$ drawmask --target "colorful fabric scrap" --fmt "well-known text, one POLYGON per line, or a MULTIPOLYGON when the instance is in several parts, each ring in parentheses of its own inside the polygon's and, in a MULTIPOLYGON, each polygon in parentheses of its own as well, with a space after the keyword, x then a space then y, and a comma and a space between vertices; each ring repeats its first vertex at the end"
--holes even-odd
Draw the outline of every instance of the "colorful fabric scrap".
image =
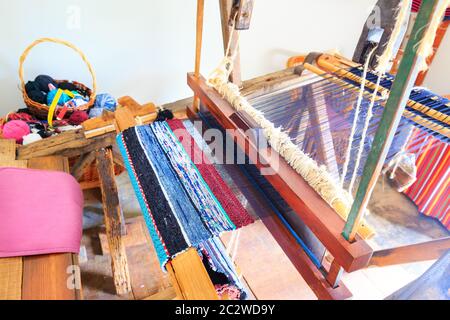
POLYGON ((226 252, 226 249, 219 238, 212 238, 199 245, 198 251, 203 260, 203 262, 207 270, 219 296, 224 297, 225 295, 232 300, 242 300, 246 299, 248 295, 235 270, 233 263, 226 252))

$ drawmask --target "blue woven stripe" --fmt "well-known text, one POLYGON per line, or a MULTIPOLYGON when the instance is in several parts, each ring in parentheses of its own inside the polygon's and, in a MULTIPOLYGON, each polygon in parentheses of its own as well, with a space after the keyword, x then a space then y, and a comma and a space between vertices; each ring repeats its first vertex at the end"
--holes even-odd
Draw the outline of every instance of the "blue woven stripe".
POLYGON ((131 181, 132 185, 141 208, 142 213, 155 248, 159 260, 161 265, 164 266, 167 262, 169 258, 167 254, 163 244, 157 233, 151 218, 150 213, 148 209, 144 199, 136 177, 133 169, 125 146, 123 143, 122 134, 117 135, 117 143, 124 160, 124 163, 131 181))

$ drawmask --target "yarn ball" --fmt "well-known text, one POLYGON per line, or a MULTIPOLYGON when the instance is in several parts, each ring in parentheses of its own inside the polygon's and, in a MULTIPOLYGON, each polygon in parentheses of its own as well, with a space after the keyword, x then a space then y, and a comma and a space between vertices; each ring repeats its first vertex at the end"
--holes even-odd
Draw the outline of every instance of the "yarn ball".
POLYGON ((52 85, 56 88, 58 88, 58 85, 52 77, 45 75, 38 75, 40 76, 36 77, 35 82, 39 89, 39 90, 44 92, 47 93, 50 91, 49 85, 51 84, 52 85))
POLYGON ((80 125, 84 122, 89 119, 87 112, 79 110, 77 111, 76 111, 70 116, 69 121, 70 124, 76 126, 80 125))
POLYGON ((25 90, 29 98, 34 101, 41 104, 46 104, 47 102, 46 93, 41 91, 37 83, 33 81, 29 81, 25 86, 25 90))
POLYGON ((101 117, 103 113, 104 109, 100 108, 91 108, 89 112, 89 116, 90 118, 94 118, 101 117))
POLYGON ((39 87, 36 82, 32 81, 28 81, 25 86, 25 90, 27 93, 28 94, 29 92, 36 91, 40 91, 39 87))
POLYGON ((159 111, 157 117, 156 122, 161 122, 174 119, 174 113, 173 115, 172 111, 164 109, 164 110, 159 111))
MULTIPOLYGON (((51 90, 47 95, 47 105, 51 105, 53 101, 58 90, 59 89, 53 89, 55 90, 51 90)), ((72 99, 69 97, 66 93, 62 93, 62 94, 58 102, 58 105, 63 105, 72 99)))
POLYGON ((116 110, 117 104, 116 100, 112 95, 108 94, 100 94, 96 96, 96 101, 95 99, 94 107, 97 108, 105 109, 109 111, 113 112, 116 110))
POLYGON ((42 104, 46 104, 47 102, 47 96, 45 93, 38 90, 34 91, 27 92, 28 97, 35 102, 42 104))
POLYGON ((23 145, 27 145, 41 140, 44 139, 37 133, 32 133, 23 137, 23 145))
POLYGON ((14 121, 7 122, 3 127, 3 132, 2 134, 4 139, 14 139, 19 144, 23 142, 23 137, 31 133, 29 126, 25 121, 19 120, 12 120, 14 121))

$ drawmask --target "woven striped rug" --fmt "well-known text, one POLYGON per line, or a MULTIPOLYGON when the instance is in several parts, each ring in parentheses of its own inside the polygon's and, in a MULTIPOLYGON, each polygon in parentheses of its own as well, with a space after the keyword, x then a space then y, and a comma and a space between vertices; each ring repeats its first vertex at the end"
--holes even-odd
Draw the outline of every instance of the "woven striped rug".
POLYGON ((421 129, 416 129, 412 138, 413 143, 409 144, 409 150, 419 150, 416 162, 418 179, 405 193, 418 207, 421 212, 426 215, 437 219, 450 231, 450 149, 447 143, 441 141, 431 136, 427 136, 420 139, 414 139, 415 136, 421 137, 421 129))
MULTIPOLYGON (((185 129, 181 121, 172 121, 170 125, 166 122, 156 122, 151 125, 131 128, 118 135, 117 141, 138 200, 162 267, 173 257, 191 247, 199 248, 202 244, 223 232, 234 230, 253 222, 251 217, 226 185, 211 163, 203 163, 196 166, 192 160, 193 154, 185 150, 170 126, 177 128, 178 133, 185 129)), ((201 152, 198 146, 193 145, 194 152, 201 152)), ((184 136, 190 137, 186 130, 184 136)))

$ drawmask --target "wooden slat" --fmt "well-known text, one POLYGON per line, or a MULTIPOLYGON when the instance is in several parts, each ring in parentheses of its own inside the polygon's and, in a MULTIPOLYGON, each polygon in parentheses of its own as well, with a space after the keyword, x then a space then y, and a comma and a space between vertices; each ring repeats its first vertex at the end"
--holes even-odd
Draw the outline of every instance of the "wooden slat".
POLYGON ((120 132, 122 132, 136 125, 136 122, 134 117, 130 110, 126 107, 123 107, 116 110, 116 119, 117 127, 120 132))
POLYGON ((83 129, 66 132, 25 146, 20 146, 18 149, 18 153, 17 160, 26 160, 38 157, 43 157, 56 155, 71 158, 103 148, 108 147, 114 144, 116 135, 115 133, 110 133, 97 137, 88 140, 84 135, 83 129))
POLYGON ((22 295, 22 257, 16 257, 14 258, 4 258, 0 259, 0 300, 20 300, 22 295))
POLYGON ((96 158, 102 194, 102 199, 107 238, 111 254, 111 263, 115 286, 118 295, 124 295, 132 291, 125 246, 122 237, 122 224, 123 224, 117 188, 114 176, 114 165, 111 150, 107 149, 97 150, 96 158))
POLYGON ((96 154, 94 151, 80 156, 76 163, 73 166, 71 170, 71 174, 77 181, 81 179, 84 173, 85 168, 89 165, 95 160, 96 154))
POLYGON ((15 160, 16 156, 16 144, 15 140, 12 140, 0 139, 0 160, 15 160))
POLYGON ((439 239, 421 243, 400 247, 376 251, 375 251, 371 260, 370 261, 370 265, 375 266, 387 266, 433 260, 439 259, 444 253, 450 250, 450 237, 439 239))
POLYGON ((23 257, 23 275, 22 300, 77 300, 77 295, 76 290, 70 289, 68 285, 69 277, 71 276, 70 269, 73 265, 72 254, 54 254, 50 255, 46 255, 23 257))
MULTIPOLYGON (((75 300, 80 298, 79 289, 72 288, 68 285, 72 275, 71 271, 79 272, 75 263, 74 254, 68 253, 64 254, 58 254, 23 257, 23 272, 22 299, 27 300, 75 300)), ((52 156, 32 159, 28 161, 31 169, 47 170, 69 172, 69 166, 67 158, 62 157, 52 156)))
POLYGON ((182 293, 183 298, 187 300, 218 300, 218 296, 206 270, 196 250, 191 248, 186 252, 177 256, 176 258, 172 260, 169 271, 173 272, 171 276, 175 278, 179 289, 175 289, 182 293))
MULTIPOLYGON (((258 153, 255 146, 248 142, 248 137, 240 130, 234 131, 238 137, 237 141, 240 146, 250 157, 251 161, 261 168, 267 166, 263 164, 277 165, 273 170, 277 174, 265 176, 271 184, 283 197, 299 216, 305 224, 309 227, 322 243, 331 253, 340 265, 349 273, 366 267, 372 255, 372 250, 369 245, 358 237, 358 241, 350 243, 343 238, 341 233, 345 223, 334 211, 283 158, 275 152, 266 152, 258 153)), ((188 84, 201 99, 222 126, 227 129, 237 129, 238 127, 230 120, 230 116, 235 112, 231 105, 225 100, 212 88, 207 85, 204 78, 197 79, 190 73, 188 79, 188 84)))

